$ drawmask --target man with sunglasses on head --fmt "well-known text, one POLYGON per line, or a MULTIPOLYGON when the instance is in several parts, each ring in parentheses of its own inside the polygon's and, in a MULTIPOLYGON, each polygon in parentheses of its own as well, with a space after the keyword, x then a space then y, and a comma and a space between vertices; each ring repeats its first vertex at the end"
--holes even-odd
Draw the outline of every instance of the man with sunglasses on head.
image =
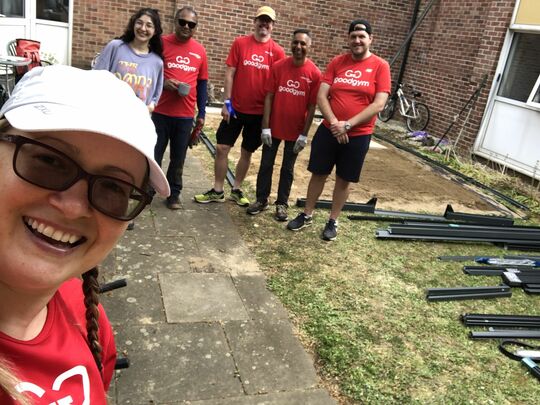
POLYGON ((228 165, 228 154, 242 131, 241 156, 236 166, 235 181, 231 191, 230 198, 241 206, 249 206, 249 201, 244 195, 240 188, 249 168, 252 153, 261 145, 261 126, 264 108, 265 86, 270 77, 272 68, 275 63, 285 57, 285 53, 282 47, 271 39, 271 35, 276 16, 275 10, 267 6, 262 6, 257 11, 254 21, 254 31, 252 35, 235 38, 226 61, 227 66, 225 74, 224 93, 225 102, 221 114, 223 118, 217 131, 217 147, 216 151, 214 187, 203 194, 194 195, 194 200, 199 203, 224 202, 224 183, 228 165))
POLYGON ((192 38, 196 30, 198 22, 197 14, 194 8, 190 6, 185 6, 176 11, 174 23, 175 30, 173 34, 163 36, 164 82, 164 90, 152 115, 158 137, 155 149, 155 159, 161 165, 168 142, 170 141, 170 162, 167 171, 167 177, 172 194, 167 198, 167 207, 174 210, 181 208, 180 201, 180 195, 183 185, 182 177, 184 163, 191 136, 196 103, 197 109, 196 126, 201 128, 204 124, 207 92, 208 68, 206 50, 199 42, 192 38))

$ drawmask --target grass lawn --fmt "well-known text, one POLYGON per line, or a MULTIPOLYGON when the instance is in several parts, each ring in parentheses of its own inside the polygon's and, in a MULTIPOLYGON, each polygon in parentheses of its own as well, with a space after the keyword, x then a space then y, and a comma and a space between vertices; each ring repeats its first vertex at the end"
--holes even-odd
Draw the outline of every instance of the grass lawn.
MULTIPOLYGON (((424 290, 431 287, 491 286, 501 283, 500 277, 470 276, 462 273, 463 262, 446 262, 436 259, 441 255, 498 256, 523 253, 506 251, 489 244, 438 243, 378 240, 374 236, 376 228, 384 228, 389 224, 366 221, 352 221, 341 215, 338 239, 330 244, 319 238, 328 213, 316 210, 313 225, 299 232, 285 230, 285 223, 275 222, 272 209, 254 217, 246 214, 244 209, 228 204, 232 217, 268 279, 268 287, 286 306, 304 344, 312 352, 324 385, 334 391, 342 403, 389 404, 534 404, 540 397, 540 385, 519 362, 510 360, 499 353, 496 340, 474 341, 468 338, 469 329, 459 322, 459 315, 465 313, 494 313, 540 315, 540 296, 530 296, 515 288, 511 298, 427 303, 424 290)), ((210 170, 211 155, 198 152, 199 157, 205 156, 210 170)), ((245 185, 248 194, 253 198, 254 185, 245 185)), ((291 218, 299 211, 293 207, 289 210, 291 218)), ((474 175, 474 170, 468 169, 467 175, 474 175)))

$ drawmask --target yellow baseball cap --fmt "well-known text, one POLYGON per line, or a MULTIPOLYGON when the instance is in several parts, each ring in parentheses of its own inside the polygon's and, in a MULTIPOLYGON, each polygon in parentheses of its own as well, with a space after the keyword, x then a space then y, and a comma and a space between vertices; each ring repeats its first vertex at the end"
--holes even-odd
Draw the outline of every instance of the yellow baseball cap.
POLYGON ((261 6, 257 11, 255 18, 265 15, 272 19, 274 21, 276 21, 276 13, 271 7, 267 6, 261 6))

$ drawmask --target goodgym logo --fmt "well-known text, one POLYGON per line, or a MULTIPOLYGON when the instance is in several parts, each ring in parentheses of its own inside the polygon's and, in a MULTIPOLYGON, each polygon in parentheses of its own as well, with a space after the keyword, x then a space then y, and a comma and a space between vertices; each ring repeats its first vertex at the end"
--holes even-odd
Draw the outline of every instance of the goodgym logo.
POLYGON ((176 56, 176 62, 182 64, 188 65, 190 64, 190 60, 189 57, 176 56))
POLYGON ((243 61, 243 65, 246 66, 251 66, 261 70, 269 70, 269 65, 263 63, 265 58, 264 55, 262 55, 252 54, 251 59, 251 60, 246 59, 243 61))
POLYGON ((366 87, 370 85, 370 82, 365 80, 359 80, 362 75, 361 71, 357 70, 347 70, 344 74, 345 77, 335 77, 333 83, 342 83, 351 85, 355 87, 361 86, 366 87))
POLYGON ((361 71, 357 70, 356 71, 348 70, 345 73, 345 77, 358 79, 362 76, 361 71))
POLYGON ((300 83, 298 81, 288 80, 287 82, 287 86, 293 88, 298 89, 300 87, 300 83))
POLYGON ((194 66, 190 66, 190 62, 191 62, 189 57, 184 57, 180 55, 178 55, 175 60, 175 62, 171 61, 167 62, 167 67, 173 69, 171 68, 183 70, 187 72, 194 72, 198 69, 194 66))
POLYGON ((260 55, 253 54, 251 58, 254 62, 258 62, 260 63, 264 61, 264 56, 260 55))

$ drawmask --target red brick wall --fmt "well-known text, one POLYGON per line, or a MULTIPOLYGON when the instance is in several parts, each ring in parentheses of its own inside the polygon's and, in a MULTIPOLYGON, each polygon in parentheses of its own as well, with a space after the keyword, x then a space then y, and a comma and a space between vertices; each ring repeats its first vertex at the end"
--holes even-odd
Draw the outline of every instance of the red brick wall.
MULTIPOLYGON (((432 8, 413 38, 404 80, 422 91, 424 100, 430 107, 433 116, 427 131, 437 136, 442 134, 473 92, 485 72, 489 75, 488 82, 462 135, 461 148, 469 148, 476 137, 501 48, 516 0, 439 0, 432 8)), ((346 35, 349 22, 358 17, 367 18, 372 23, 374 31, 372 51, 389 60, 394 56, 408 32, 415 0, 345 0, 341 1, 319 0, 282 1, 195 0, 185 3, 175 0, 152 1, 151 6, 160 10, 164 32, 172 32, 172 17, 177 6, 191 3, 199 12, 199 25, 196 38, 205 45, 209 58, 210 80, 218 91, 223 85, 224 63, 231 43, 236 36, 250 33, 253 25, 252 17, 259 6, 267 4, 273 7, 278 14, 273 37, 288 51, 292 31, 296 28, 309 28, 314 36, 312 58, 322 71, 333 56, 346 51, 346 35)), ((140 7, 148 6, 149 2, 130 0, 78 0, 74 8, 73 47, 72 60, 75 66, 88 67, 93 56, 111 39, 121 34, 131 14, 140 7)), ((401 57, 392 67, 393 78, 397 78, 401 57)), ((449 136, 456 137, 460 128, 457 124, 449 136)), ((431 1, 422 0, 422 8, 431 1)))

